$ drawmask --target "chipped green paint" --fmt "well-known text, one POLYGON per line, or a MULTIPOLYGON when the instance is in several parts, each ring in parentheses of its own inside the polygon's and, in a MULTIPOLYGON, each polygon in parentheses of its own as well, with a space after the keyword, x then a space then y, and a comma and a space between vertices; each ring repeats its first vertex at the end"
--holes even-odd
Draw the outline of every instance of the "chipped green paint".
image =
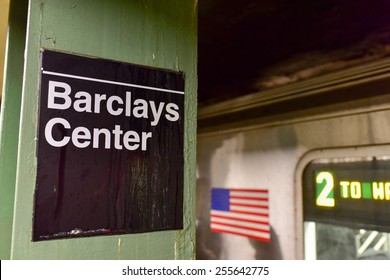
POLYGON ((17 152, 19 121, 21 96, 22 92, 23 72, 23 55, 25 43, 27 8, 27 1, 13 1, 10 6, 9 17, 9 34, 7 44, 6 62, 5 69, 4 89, 1 107, 0 130, 0 229, 0 259, 10 259, 11 240, 14 205, 15 182, 16 178, 17 152))
POLYGON ((44 1, 40 0, 30 0, 26 59, 24 69, 26 74, 23 86, 21 125, 19 140, 16 191, 16 203, 11 255, 12 259, 194 259, 195 225, 195 167, 197 87, 197 3, 193 0, 168 0, 162 1, 146 0, 142 1, 134 0, 98 0, 94 1, 84 0, 65 1, 59 0, 44 1), (118 236, 98 236, 94 237, 31 242, 33 201, 36 171, 36 142, 38 107, 39 71, 39 52, 41 48, 70 52, 138 64, 183 71, 185 75, 185 149, 184 220, 184 230, 121 235, 118 241, 118 236))

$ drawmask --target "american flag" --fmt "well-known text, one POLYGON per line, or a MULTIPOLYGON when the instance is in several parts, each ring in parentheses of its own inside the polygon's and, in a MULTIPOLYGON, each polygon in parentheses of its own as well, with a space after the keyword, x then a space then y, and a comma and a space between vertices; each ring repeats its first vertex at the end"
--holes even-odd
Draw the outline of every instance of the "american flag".
POLYGON ((226 233, 241 235, 266 242, 270 241, 269 207, 268 190, 252 189, 238 189, 212 188, 211 193, 211 223, 210 221, 211 230, 215 232, 226 233))

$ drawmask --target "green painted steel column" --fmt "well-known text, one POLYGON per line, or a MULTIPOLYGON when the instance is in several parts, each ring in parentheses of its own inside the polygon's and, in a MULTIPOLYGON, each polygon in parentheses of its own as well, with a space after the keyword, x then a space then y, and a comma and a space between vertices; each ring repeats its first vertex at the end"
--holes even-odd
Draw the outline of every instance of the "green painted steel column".
POLYGON ((59 0, 31 0, 29 4, 26 57, 25 61, 18 154, 16 192, 11 254, 12 259, 191 259, 195 257, 195 169, 197 86, 197 0, 167 0, 163 1, 147 0, 142 1, 134 0, 98 0, 94 1, 84 0, 63 1, 59 0), (81 54, 101 58, 185 72, 184 193, 184 229, 146 233, 49 240, 45 241, 31 242, 34 196, 37 168, 36 150, 37 146, 38 101, 39 94, 40 52, 41 48, 81 54))
POLYGON ((1 103, 1 99, 3 83, 4 67, 3 68, 5 56, 6 41, 8 26, 9 4, 9 0, 0 0, 0 101, 1 103))
POLYGON ((23 57, 25 44, 27 12, 27 5, 28 1, 13 1, 10 6, 9 14, 8 33, 7 48, 2 102, 1 107, 0 130, 0 259, 10 259, 12 227, 14 206, 14 199, 16 175, 18 137, 21 97, 22 93, 23 73, 23 57))

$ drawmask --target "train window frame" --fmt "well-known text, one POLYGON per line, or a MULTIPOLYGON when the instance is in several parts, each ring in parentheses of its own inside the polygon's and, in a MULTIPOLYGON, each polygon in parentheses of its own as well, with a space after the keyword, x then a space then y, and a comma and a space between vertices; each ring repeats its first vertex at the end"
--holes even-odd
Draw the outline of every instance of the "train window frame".
POLYGON ((294 190, 295 190, 294 196, 295 222, 296 250, 295 254, 297 259, 305 259, 305 255, 309 259, 314 259, 314 255, 313 248, 309 250, 307 249, 310 242, 313 244, 313 240, 305 237, 305 233, 315 230, 315 227, 305 221, 304 214, 304 201, 303 194, 304 188, 303 184, 304 182, 303 175, 306 168, 311 162, 317 161, 322 159, 343 158, 365 158, 374 157, 381 158, 390 156, 390 144, 382 144, 380 145, 346 147, 326 148, 310 150, 303 155, 299 160, 295 170, 295 174, 294 178, 295 184, 294 190))

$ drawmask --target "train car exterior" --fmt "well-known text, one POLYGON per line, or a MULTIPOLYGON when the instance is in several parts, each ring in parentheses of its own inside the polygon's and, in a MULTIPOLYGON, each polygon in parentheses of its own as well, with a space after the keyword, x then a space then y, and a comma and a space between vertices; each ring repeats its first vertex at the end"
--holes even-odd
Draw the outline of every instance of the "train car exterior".
MULTIPOLYGON (((198 198, 197 222, 198 258, 213 259, 356 259, 372 254, 387 259, 389 251, 388 203, 386 192, 386 171, 387 160, 390 154, 390 113, 389 78, 386 61, 382 60, 329 75, 251 96, 232 100, 200 110, 199 119, 197 188, 198 198), (266 241, 236 234, 215 232, 209 229, 213 219, 210 207, 211 193, 214 188, 231 189, 263 189, 268 191, 270 240, 266 241), (370 163, 368 169, 377 174, 381 168, 382 178, 372 178, 373 183, 382 181, 383 185, 372 185, 377 187, 375 200, 372 193, 365 200, 357 187, 359 178, 369 185, 370 177, 338 179, 337 184, 351 189, 349 194, 367 204, 358 204, 352 214, 340 220, 340 214, 332 213, 333 208, 314 201, 320 194, 305 195, 316 186, 311 176, 303 173, 314 164, 346 162, 347 168, 358 174, 365 171, 365 167, 354 169, 347 162, 368 162, 383 162, 383 167, 370 163), (266 106, 296 100, 303 106, 291 112, 281 111, 264 116, 266 106), (324 222, 318 222, 316 214, 310 212, 315 206, 327 212, 322 216, 324 222), (354 235, 345 242, 344 235, 353 230, 354 235), (375 226, 375 215, 379 215, 384 219, 375 226), (353 218, 367 212, 366 220, 353 218), (320 252, 322 246, 327 247, 332 253, 320 252), (382 211, 375 208, 379 202, 384 205, 382 211), (341 97, 350 95, 346 101, 341 97), (334 252, 344 250, 349 252, 334 252), (349 230, 343 229, 347 225, 349 230)), ((348 193, 343 194, 341 189, 335 187, 333 200, 337 199, 338 207, 347 200, 348 193)), ((332 170, 327 166, 322 174, 333 176, 332 170)), ((325 178, 318 177, 319 184, 326 183, 325 178)), ((321 164, 312 177, 321 173, 321 164)), ((331 199, 330 195, 322 193, 325 199, 331 199)))

